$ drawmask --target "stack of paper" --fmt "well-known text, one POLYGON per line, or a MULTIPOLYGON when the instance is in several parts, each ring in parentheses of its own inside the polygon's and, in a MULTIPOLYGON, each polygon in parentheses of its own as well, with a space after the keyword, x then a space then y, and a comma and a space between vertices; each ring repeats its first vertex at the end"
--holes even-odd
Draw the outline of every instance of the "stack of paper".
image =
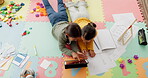
MULTIPOLYGON (((113 14, 113 16, 115 23, 110 30, 112 35, 116 42, 118 40, 121 35, 126 31, 124 30, 127 30, 130 26, 136 19, 133 14, 134 13, 126 13, 122 14, 113 14)), ((127 35, 129 34, 131 33, 127 33, 127 35)))
MULTIPOLYGON (((106 72, 111 68, 115 67, 116 65, 115 61, 124 53, 126 49, 125 48, 127 47, 127 43, 126 45, 122 45, 118 42, 118 38, 123 34, 123 31, 127 29, 135 19, 134 15, 131 13, 126 13, 122 14, 114 14, 113 17, 115 21, 115 23, 110 30, 104 29, 106 30, 98 30, 98 34, 96 38, 94 40, 94 50, 96 54, 96 56, 92 58, 90 56, 88 59, 89 63, 88 65, 88 69, 90 73, 90 75, 94 75, 106 72)), ((138 29, 139 28, 135 26, 134 25, 132 29, 133 31, 133 35, 135 35, 137 33, 138 29)), ((128 36, 128 34, 125 35, 128 36)), ((131 40, 132 39, 128 40, 131 41, 131 40)))
POLYGON ((15 54, 15 47, 14 46, 7 43, 3 44, 1 49, 0 50, 1 58, 6 58, 15 54))
POLYGON ((0 69, 3 70, 8 70, 10 66, 13 59, 13 57, 9 57, 9 58, 4 59, 0 61, 0 69))
POLYGON ((13 56, 11 56, 15 54, 14 50, 15 52, 15 47, 14 46, 7 43, 4 43, 3 46, 1 41, 0 43, 0 69, 3 70, 8 70, 10 66, 13 59, 13 56))

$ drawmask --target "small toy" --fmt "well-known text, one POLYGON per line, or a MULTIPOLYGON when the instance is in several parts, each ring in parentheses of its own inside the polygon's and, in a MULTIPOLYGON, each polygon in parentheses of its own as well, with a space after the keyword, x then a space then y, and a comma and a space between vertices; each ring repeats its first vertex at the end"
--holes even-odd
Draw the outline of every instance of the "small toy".
POLYGON ((25 30, 24 33, 21 35, 24 36, 27 34, 25 30))
POLYGON ((126 60, 129 62, 127 63, 132 63, 132 60, 130 59, 126 60))
POLYGON ((8 21, 8 18, 4 18, 3 22, 4 20, 4 22, 8 21))
POLYGON ((15 11, 19 11, 20 10, 16 8, 15 11))
POLYGON ((18 19, 18 16, 16 16, 15 19, 18 19))
POLYGON ((42 13, 40 13, 40 16, 44 16, 44 14, 42 13))
POLYGON ((36 5, 40 5, 39 1, 38 3, 37 1, 36 5))
POLYGON ((31 30, 32 30, 32 28, 28 28, 31 30))
POLYGON ((34 13, 34 10, 31 10, 30 13, 34 13))
POLYGON ((2 7, 1 10, 7 10, 7 8, 6 7, 2 7))
POLYGON ((37 9, 41 8, 39 7, 41 6, 36 6, 37 9))
POLYGON ((30 34, 30 31, 25 30, 22 35, 23 36, 30 34))
POLYGON ((40 6, 43 6, 42 2, 41 4, 40 2, 40 6))
POLYGON ((9 5, 9 7, 13 7, 13 5, 9 5))
POLYGON ((15 5, 18 6, 20 6, 20 4, 15 5))
POLYGON ((11 28, 12 24, 11 25, 12 18, 9 18, 7 22, 7 23, 11 28))
POLYGON ((4 11, 3 14, 6 14, 4 15, 8 14, 8 13, 4 11))
POLYGON ((123 60, 120 58, 117 60, 121 63, 123 60))
POLYGON ((39 14, 34 15, 37 17, 39 17, 39 14))
POLYGON ((138 59, 139 58, 138 55, 134 55, 134 59, 138 59))
POLYGON ((30 31, 27 31, 27 34, 30 34, 30 31))
POLYGON ((17 12, 16 11, 15 9, 11 9, 13 10, 11 11, 13 14, 17 12))
POLYGON ((44 8, 44 6, 39 6, 42 8, 44 8))
POLYGON ((16 4, 12 1, 10 1, 10 4, 12 5, 16 4))
POLYGON ((49 14, 45 13, 44 12, 44 16, 47 16, 49 14))
POLYGON ((15 24, 18 25, 18 23, 15 24))
POLYGON ((19 5, 23 6, 26 4, 22 3, 19 5))
POLYGON ((18 16, 21 18, 22 18, 22 16, 18 16))
POLYGON ((11 12, 12 11, 8 11, 9 15, 11 12))
POLYGON ((124 69, 123 68, 125 67, 124 64, 120 64, 120 68, 124 69))
POLYGON ((37 9, 36 8, 36 12, 39 12, 41 10, 37 9))
POLYGON ((33 11, 36 11, 36 8, 34 8, 33 11))

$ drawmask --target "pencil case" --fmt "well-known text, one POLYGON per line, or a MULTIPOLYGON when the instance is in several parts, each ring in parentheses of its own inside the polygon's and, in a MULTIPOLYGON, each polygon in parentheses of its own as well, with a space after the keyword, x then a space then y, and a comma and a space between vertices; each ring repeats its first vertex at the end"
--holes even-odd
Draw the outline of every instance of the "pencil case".
POLYGON ((143 28, 139 30, 138 33, 138 41, 140 45, 147 45, 146 35, 145 34, 145 30, 143 28))

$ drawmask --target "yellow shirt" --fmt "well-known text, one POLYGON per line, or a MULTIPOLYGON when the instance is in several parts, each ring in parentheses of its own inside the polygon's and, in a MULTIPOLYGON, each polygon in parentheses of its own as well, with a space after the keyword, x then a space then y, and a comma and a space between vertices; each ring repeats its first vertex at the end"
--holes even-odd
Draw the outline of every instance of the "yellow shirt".
MULTIPOLYGON (((94 50, 93 47, 93 40, 89 41, 91 42, 85 43, 83 42, 81 38, 79 41, 78 39, 78 44, 81 50, 85 50, 83 49, 88 50, 94 50)), ((83 17, 84 18, 79 18, 74 21, 74 23, 77 23, 81 28, 81 29, 89 23, 92 22, 88 19, 83 17)))

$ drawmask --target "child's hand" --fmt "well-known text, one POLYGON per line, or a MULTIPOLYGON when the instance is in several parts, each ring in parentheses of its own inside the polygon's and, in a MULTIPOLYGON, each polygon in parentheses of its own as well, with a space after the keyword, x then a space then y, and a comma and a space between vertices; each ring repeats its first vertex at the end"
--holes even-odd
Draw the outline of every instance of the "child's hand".
POLYGON ((89 50, 89 53, 90 57, 93 57, 97 54, 93 51, 95 50, 89 50))
POLYGON ((81 51, 83 52, 81 53, 87 54, 87 50, 85 49, 81 51))
POLYGON ((72 56, 74 59, 78 59, 79 62, 80 60, 80 59, 77 53, 73 52, 72 51, 72 56))
POLYGON ((75 53, 77 52, 72 52, 72 56, 74 59, 78 59, 79 62, 81 59, 87 59, 87 58, 86 54, 79 52, 75 53))
POLYGON ((87 59, 87 55, 86 54, 81 52, 77 52, 78 56, 82 59, 87 59))

